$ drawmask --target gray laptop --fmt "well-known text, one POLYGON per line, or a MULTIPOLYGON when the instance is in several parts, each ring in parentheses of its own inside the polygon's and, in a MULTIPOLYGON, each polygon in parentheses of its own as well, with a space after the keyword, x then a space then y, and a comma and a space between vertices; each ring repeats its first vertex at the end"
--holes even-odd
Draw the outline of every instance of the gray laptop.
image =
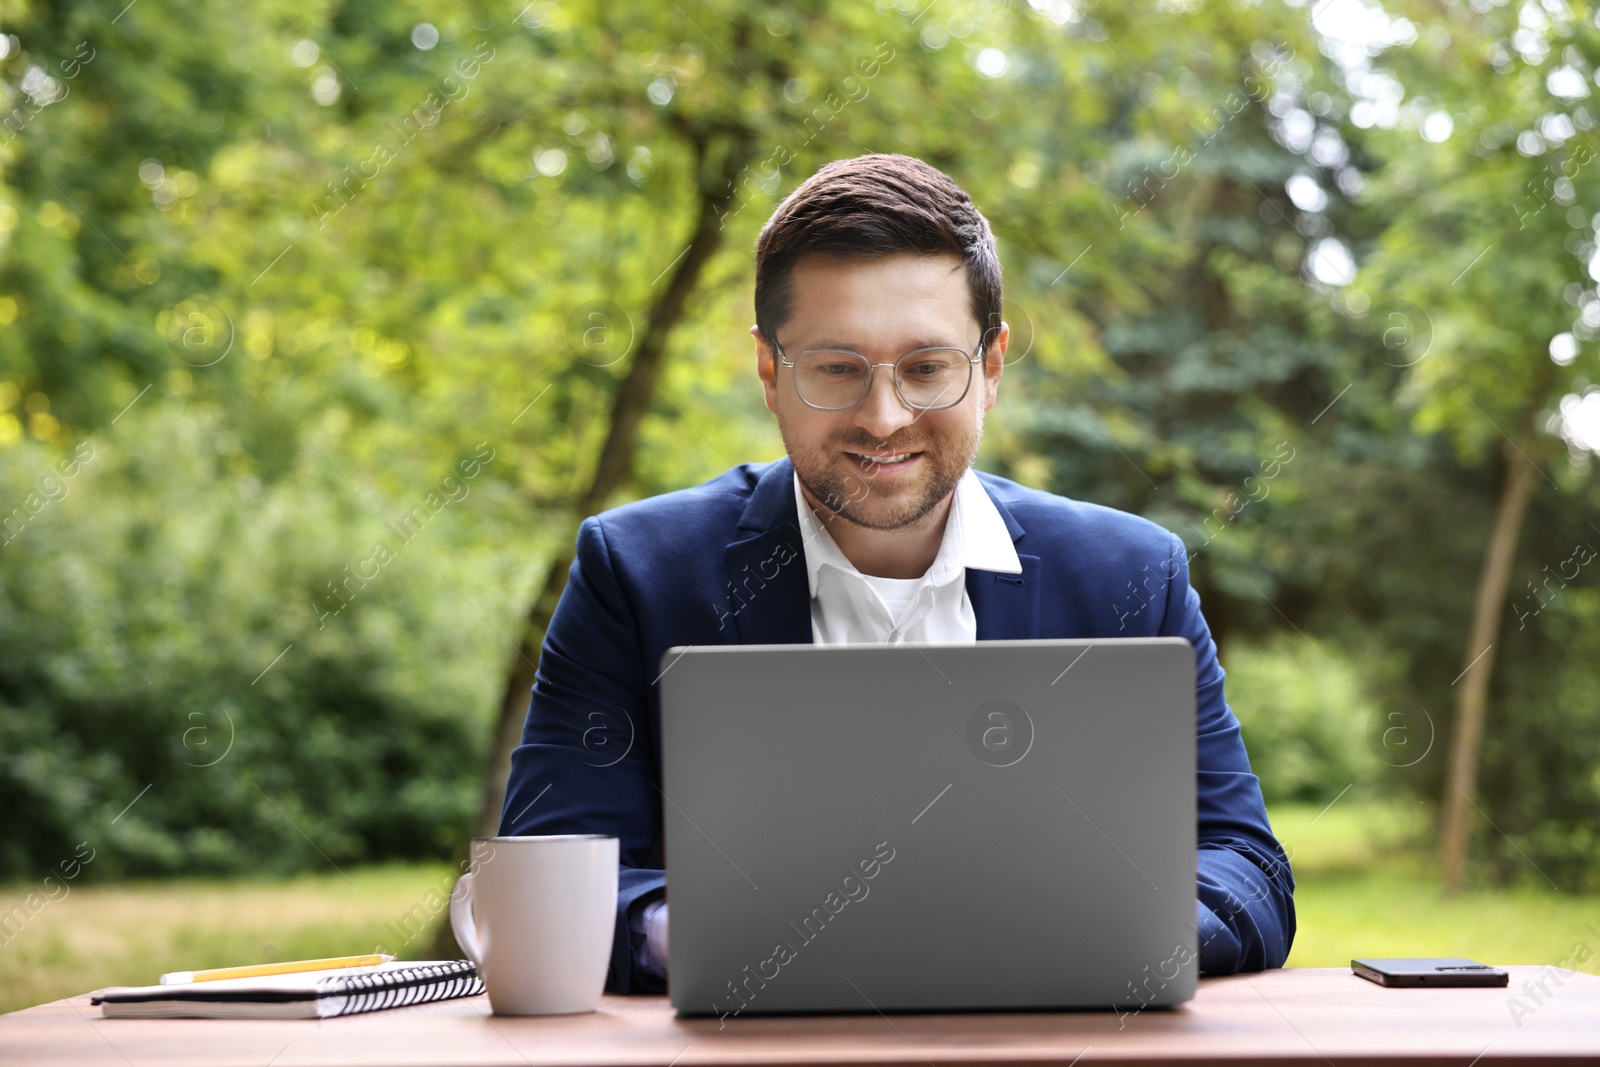
POLYGON ((1187 640, 1159 639, 988 641, 974 645, 750 646, 671 649, 662 658, 661 730, 671 1001, 681 1015, 1142 1007, 1173 1005, 1193 997, 1197 982, 1195 660, 1187 640))

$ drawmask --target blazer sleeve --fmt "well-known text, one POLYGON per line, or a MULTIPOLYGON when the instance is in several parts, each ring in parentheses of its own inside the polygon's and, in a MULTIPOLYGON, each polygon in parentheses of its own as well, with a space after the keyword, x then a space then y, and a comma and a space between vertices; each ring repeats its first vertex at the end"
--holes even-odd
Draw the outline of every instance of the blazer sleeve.
POLYGON ((661 821, 654 739, 650 731, 648 684, 638 617, 617 572, 600 519, 591 516, 580 525, 575 558, 543 644, 521 743, 513 752, 500 829, 501 835, 604 834, 619 837, 619 886, 611 964, 605 989, 615 993, 660 993, 665 987, 662 980, 640 969, 629 924, 630 912, 664 896, 665 881, 659 842, 661 821))
POLYGON ((1166 611, 1159 634, 1188 638, 1196 654, 1198 875, 1197 924, 1200 970, 1207 974, 1227 974, 1281 967, 1289 954, 1296 926, 1293 898, 1294 882, 1287 858, 1270 827, 1258 778, 1251 772, 1238 721, 1224 699, 1224 675, 1209 628, 1201 613, 1199 596, 1189 583, 1188 555, 1181 540, 1171 534, 1166 611))

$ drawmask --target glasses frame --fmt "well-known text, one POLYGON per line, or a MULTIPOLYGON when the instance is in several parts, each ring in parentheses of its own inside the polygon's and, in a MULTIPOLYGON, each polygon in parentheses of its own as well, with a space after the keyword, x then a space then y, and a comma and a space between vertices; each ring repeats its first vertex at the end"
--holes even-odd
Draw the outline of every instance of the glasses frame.
MULTIPOLYGON (((867 361, 867 377, 860 397, 854 403, 841 407, 825 407, 811 402, 801 393, 796 375, 790 373, 796 395, 805 405, 815 410, 830 412, 848 411, 860 406, 870 394, 875 368, 881 366, 890 367, 893 372, 891 378, 897 396, 908 409, 919 412, 946 410, 960 404, 970 392, 973 379, 972 368, 980 365, 984 360, 986 342, 980 341, 973 353, 954 346, 926 346, 904 352, 891 363, 873 363, 860 353, 845 349, 807 349, 797 353, 802 356, 815 353, 835 353, 852 355, 867 361), (912 403, 905 397, 898 372, 898 365, 908 357, 932 351, 959 352, 969 363, 968 380, 960 396, 948 403, 935 406, 923 406, 912 403)), ((789 358, 775 335, 768 336, 780 362, 794 371, 797 365, 789 358)))

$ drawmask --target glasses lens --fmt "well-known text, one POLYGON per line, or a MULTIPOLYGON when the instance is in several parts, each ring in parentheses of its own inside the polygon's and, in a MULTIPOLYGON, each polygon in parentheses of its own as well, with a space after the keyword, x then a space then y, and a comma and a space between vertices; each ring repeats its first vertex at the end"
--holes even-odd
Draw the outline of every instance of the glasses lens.
POLYGON ((865 396, 869 373, 869 362, 857 353, 826 351, 810 351, 798 355, 794 360, 795 384, 801 398, 810 405, 826 409, 842 409, 852 407, 865 396))
POLYGON ((936 409, 954 405, 964 397, 970 382, 972 365, 965 352, 954 349, 926 349, 905 354, 895 365, 896 381, 903 398, 910 406, 922 409, 936 409))

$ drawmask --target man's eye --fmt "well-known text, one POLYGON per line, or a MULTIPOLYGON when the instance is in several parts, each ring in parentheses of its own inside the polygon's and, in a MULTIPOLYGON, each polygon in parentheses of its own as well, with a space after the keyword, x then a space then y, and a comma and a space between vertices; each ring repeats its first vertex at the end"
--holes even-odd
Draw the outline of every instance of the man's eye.
POLYGON ((815 365, 815 372, 822 376, 837 377, 849 377, 861 373, 859 364, 847 361, 836 362, 822 363, 815 365))
POLYGON ((903 369, 902 374, 906 377, 912 377, 935 378, 949 370, 949 365, 943 362, 933 361, 919 363, 903 369))

